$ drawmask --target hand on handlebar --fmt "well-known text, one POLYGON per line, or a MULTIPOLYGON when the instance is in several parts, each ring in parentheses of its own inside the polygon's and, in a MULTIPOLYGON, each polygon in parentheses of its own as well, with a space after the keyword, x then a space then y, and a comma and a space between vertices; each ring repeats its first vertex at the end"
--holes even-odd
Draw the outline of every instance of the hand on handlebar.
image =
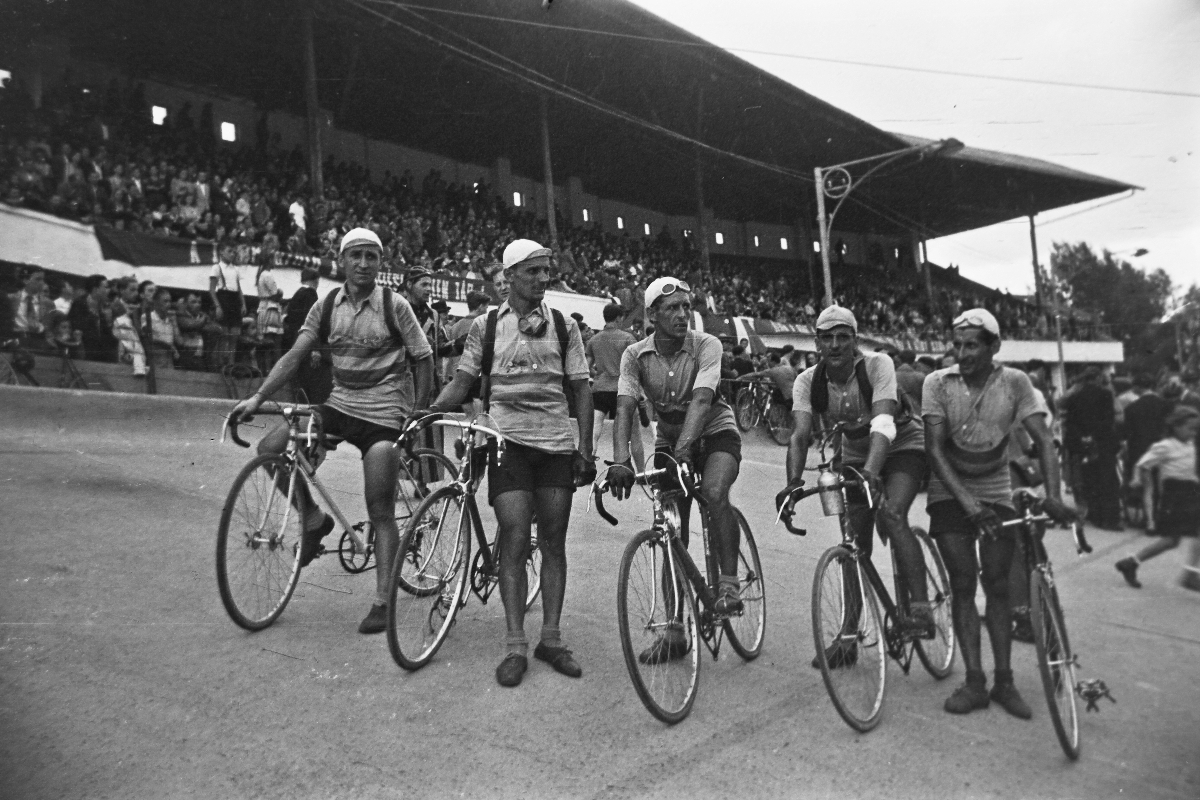
POLYGON ((1003 526, 1003 520, 997 515, 993 509, 987 506, 981 506, 979 511, 972 514, 968 515, 968 520, 976 526, 982 536, 986 538, 994 538, 999 534, 1003 526))
POLYGON ((780 515, 790 517, 793 512, 794 501, 793 497, 794 493, 803 488, 804 484, 803 479, 797 479, 788 483, 784 489, 777 493, 775 499, 775 503, 777 511, 780 515))
POLYGON ((878 505, 883 498, 884 490, 884 484, 881 476, 873 472, 863 469, 860 474, 861 474, 869 491, 873 505, 878 505))
POLYGON ((251 419, 254 414, 261 406, 262 398, 257 394, 254 395, 239 402, 230 413, 229 418, 230 422, 234 424, 251 419))
POLYGON ((636 476, 631 459, 627 459, 623 462, 605 462, 611 467, 608 471, 606 479, 611 493, 614 498, 620 500, 628 498, 636 481, 636 476))
POLYGON ((1077 510, 1067 505, 1060 500, 1052 497, 1048 497, 1043 500, 1042 507, 1045 513, 1055 520, 1058 524, 1067 525, 1078 521, 1079 517, 1077 510))

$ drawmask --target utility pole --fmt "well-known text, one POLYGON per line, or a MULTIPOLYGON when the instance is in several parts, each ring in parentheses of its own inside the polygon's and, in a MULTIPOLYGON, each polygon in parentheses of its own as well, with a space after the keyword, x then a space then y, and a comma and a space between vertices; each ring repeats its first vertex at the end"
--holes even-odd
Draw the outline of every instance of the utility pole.
POLYGON ((551 249, 558 252, 558 240, 555 207, 555 190, 552 169, 548 119, 548 102, 546 96, 543 92, 540 97, 542 143, 546 207, 551 249))
POLYGON ((305 62, 305 87, 309 162, 312 195, 315 200, 321 200, 323 196, 321 111, 319 105, 313 36, 315 0, 305 0, 302 5, 303 43, 305 62))

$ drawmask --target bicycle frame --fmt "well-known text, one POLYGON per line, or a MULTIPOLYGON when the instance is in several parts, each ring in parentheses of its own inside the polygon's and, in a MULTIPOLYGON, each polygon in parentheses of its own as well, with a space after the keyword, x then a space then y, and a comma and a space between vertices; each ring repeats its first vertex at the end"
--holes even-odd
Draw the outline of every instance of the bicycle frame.
MULTIPOLYGON (((700 505, 703 516, 704 499, 694 489, 662 489, 655 480, 667 474, 668 468, 655 468, 636 475, 652 487, 648 493, 652 502, 653 517, 652 528, 666 544, 667 572, 670 578, 672 608, 680 608, 684 598, 683 590, 679 582, 681 574, 689 581, 702 607, 700 618, 701 637, 715 660, 719 654, 725 628, 718 623, 724 620, 712 611, 717 597, 710 583, 702 574, 683 542, 683 533, 687 530, 686 517, 679 504, 695 498, 700 505)), ((618 522, 604 509, 602 497, 607 488, 607 480, 596 484, 593 490, 599 514, 615 526, 618 522)), ((710 545, 706 521, 702 515, 700 531, 706 566, 712 573, 713 556, 710 545)))

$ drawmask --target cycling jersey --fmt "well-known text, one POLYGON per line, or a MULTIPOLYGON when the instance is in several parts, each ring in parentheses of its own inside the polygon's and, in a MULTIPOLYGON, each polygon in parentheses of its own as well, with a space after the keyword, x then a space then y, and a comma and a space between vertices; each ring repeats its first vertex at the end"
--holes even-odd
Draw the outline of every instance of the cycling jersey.
MULTIPOLYGON (((850 375, 844 383, 828 379, 828 403, 826 412, 820 416, 827 427, 839 422, 861 426, 869 425, 872 417, 870 405, 864 402, 855 371, 851 370, 850 375)), ((872 402, 883 400, 899 400, 894 366, 890 357, 883 353, 856 353, 855 366, 863 362, 872 390, 872 402)), ((889 453, 908 451, 924 451, 924 438, 922 425, 916 420, 898 426, 896 436, 889 449, 889 453)), ((792 388, 793 411, 814 414, 812 403, 812 383, 817 369, 814 365, 797 376, 792 388)), ((870 450, 870 435, 864 435, 858 438, 841 437, 841 454, 844 463, 858 466, 865 463, 870 450)))

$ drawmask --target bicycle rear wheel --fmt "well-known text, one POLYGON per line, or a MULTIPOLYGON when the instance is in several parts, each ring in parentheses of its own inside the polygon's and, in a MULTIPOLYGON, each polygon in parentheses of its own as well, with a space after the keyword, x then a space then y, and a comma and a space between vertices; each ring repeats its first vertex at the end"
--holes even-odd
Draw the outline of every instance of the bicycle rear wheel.
POLYGON ((741 532, 738 556, 738 573, 743 610, 740 615, 725 620, 724 627, 732 647, 745 661, 753 660, 761 653, 765 632, 766 606, 766 594, 762 568, 754 538, 745 517, 738 509, 734 509, 741 532))
POLYGON ((301 569, 299 557, 303 515, 292 506, 291 499, 277 484, 276 476, 294 491, 290 462, 283 455, 265 454, 256 457, 245 465, 234 481, 223 508, 218 530, 216 549, 216 569, 218 586, 223 605, 233 621, 245 630, 256 631, 271 625, 280 615, 294 592, 301 569))
POLYGON ((697 691, 700 665, 699 649, 700 643, 694 596, 691 585, 678 568, 674 581, 668 581, 667 539, 659 531, 647 530, 636 535, 628 544, 622 556, 618 579, 618 624, 625 663, 637 694, 649 712, 664 723, 675 724, 687 717, 694 703, 697 691))
POLYGON ((921 548, 924 559, 924 569, 927 597, 931 604, 935 628, 934 639, 915 639, 916 652, 925 669, 934 677, 940 680, 946 678, 951 672, 957 644, 952 619, 951 592, 947 572, 940 554, 930 536, 922 528, 912 528, 913 533, 921 548))
POLYGON ((1056 591, 1048 575, 1041 569, 1035 569, 1030 577, 1030 609, 1040 673, 1053 725, 1063 751, 1073 761, 1080 755, 1080 733, 1075 691, 1076 679, 1073 659, 1056 591))
POLYGON ((471 521, 463 496, 456 486, 445 486, 423 500, 411 518, 401 538, 390 576, 387 612, 388 619, 387 638, 392 656, 400 666, 408 670, 415 670, 427 664, 442 644, 454 620, 467 583, 471 529, 471 521))
POLYGON ((827 690, 836 709, 847 724, 861 732, 871 731, 880 721, 885 695, 887 670, 884 631, 876 594, 856 558, 843 546, 834 546, 821 555, 815 572, 812 599, 812 624, 818 664, 827 690))
POLYGON ((767 419, 769 429, 773 440, 780 445, 789 445, 794 423, 792 415, 783 404, 772 402, 768 408, 767 419))
POLYGON ((761 414, 757 404, 754 391, 747 387, 739 390, 735 397, 734 407, 736 423, 741 431, 748 432, 759 423, 761 414))

